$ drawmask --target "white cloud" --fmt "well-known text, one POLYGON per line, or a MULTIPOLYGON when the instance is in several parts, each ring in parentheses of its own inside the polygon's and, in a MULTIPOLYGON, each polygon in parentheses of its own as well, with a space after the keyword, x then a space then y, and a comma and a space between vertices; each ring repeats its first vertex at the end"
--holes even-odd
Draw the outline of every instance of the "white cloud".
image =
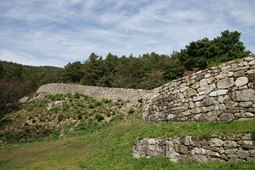
POLYGON ((169 54, 174 50, 179 50, 191 41, 207 37, 212 38, 221 34, 219 33, 227 29, 232 30, 236 30, 243 33, 242 40, 247 47, 254 52, 254 48, 255 41, 250 37, 254 37, 255 19, 252 17, 255 4, 252 0, 235 1, 221 0, 210 0, 206 1, 198 0, 187 0, 181 1, 165 0, 161 1, 151 0, 132 1, 124 0, 50 0, 46 1, 40 0, 29 0, 23 1, 17 0, 0 2, 0 34, 1 38, 0 43, 1 52, 0 55, 8 56, 9 60, 30 64, 41 65, 51 65, 62 66, 70 62, 77 60, 84 61, 92 51, 105 56, 109 51, 118 55, 128 55, 132 53, 136 55, 154 51, 158 53, 169 54))

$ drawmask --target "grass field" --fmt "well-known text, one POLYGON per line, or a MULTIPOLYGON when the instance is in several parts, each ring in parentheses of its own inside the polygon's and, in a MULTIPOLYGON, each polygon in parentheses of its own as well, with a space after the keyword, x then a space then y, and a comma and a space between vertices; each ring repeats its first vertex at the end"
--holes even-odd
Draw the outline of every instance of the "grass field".
POLYGON ((50 137, 38 142, 19 144, 13 144, 7 145, 4 149, 0 151, 0 170, 23 169, 78 169, 158 169, 184 170, 211 169, 231 170, 236 169, 245 170, 251 170, 255 169, 255 162, 246 162, 224 163, 217 162, 206 164, 199 164, 192 161, 188 161, 184 163, 171 163, 167 158, 150 158, 134 159, 132 156, 132 147, 134 140, 146 137, 168 137, 189 135, 206 137, 212 134, 225 135, 229 134, 253 132, 255 129, 255 120, 226 122, 194 123, 162 123, 154 124, 146 123, 139 120, 135 121, 123 121, 118 123, 110 124, 97 132, 79 131, 70 134, 63 139, 59 139, 55 137, 50 137))

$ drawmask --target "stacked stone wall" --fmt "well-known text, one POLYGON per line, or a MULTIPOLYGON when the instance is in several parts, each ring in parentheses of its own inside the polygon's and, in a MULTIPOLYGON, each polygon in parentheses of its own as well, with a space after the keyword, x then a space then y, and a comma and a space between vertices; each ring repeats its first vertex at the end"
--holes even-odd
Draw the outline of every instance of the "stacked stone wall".
POLYGON ((219 136, 210 136, 209 139, 204 139, 196 138, 189 136, 178 138, 164 138, 166 139, 158 138, 145 138, 141 140, 136 141, 133 147, 133 155, 135 158, 155 156, 160 156, 169 158, 171 162, 185 161, 189 159, 192 159, 200 163, 205 163, 215 161, 229 162, 232 161, 242 161, 255 160, 255 149, 254 142, 252 139, 251 134, 244 134, 245 135, 219 136))
POLYGON ((88 86, 71 84, 55 83, 51 84, 47 84, 42 86, 38 89, 36 93, 43 94, 41 93, 48 94, 55 94, 78 93, 90 96, 98 99, 105 98, 113 100, 116 100, 121 99, 126 101, 130 101, 131 103, 135 103, 140 99, 147 95, 149 92, 148 90, 136 89, 113 88, 104 87, 88 86))
POLYGON ((255 91, 254 87, 255 77, 255 56, 228 62, 217 67, 213 67, 173 81, 153 90, 148 96, 143 108, 143 118, 147 121, 210 121, 225 120, 230 121, 236 119, 247 119, 254 118, 255 110, 255 91))

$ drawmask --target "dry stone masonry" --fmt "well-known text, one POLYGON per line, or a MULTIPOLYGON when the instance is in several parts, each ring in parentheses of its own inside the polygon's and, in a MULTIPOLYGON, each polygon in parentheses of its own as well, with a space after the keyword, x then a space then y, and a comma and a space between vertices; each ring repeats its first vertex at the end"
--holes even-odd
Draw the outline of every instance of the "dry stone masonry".
POLYGON ((189 136, 178 138, 167 138, 163 139, 159 138, 145 138, 141 140, 136 141, 133 147, 133 155, 135 158, 155 156, 160 156, 169 158, 169 160, 173 162, 184 161, 192 159, 200 163, 205 163, 215 161, 220 161, 225 162, 236 161, 241 160, 239 161, 255 160, 255 146, 250 134, 245 134, 243 135, 235 135, 223 137, 224 136, 210 136, 209 139, 204 139, 196 138, 189 136))
POLYGON ((36 93, 43 94, 57 94, 78 93, 93 97, 97 99, 105 98, 113 100, 116 100, 121 99, 127 101, 131 101, 129 102, 133 103, 137 102, 140 98, 142 98, 150 92, 148 90, 136 89, 112 88, 104 87, 88 86, 71 84, 55 83, 51 84, 47 84, 42 86, 38 89, 36 93))
POLYGON ((173 81, 153 90, 148 96, 143 109, 143 118, 147 121, 215 121, 219 120, 226 121, 230 121, 236 119, 247 119, 254 118, 255 110, 255 91, 254 87, 255 77, 255 56, 251 56, 246 58, 228 62, 217 67, 213 67, 173 81))

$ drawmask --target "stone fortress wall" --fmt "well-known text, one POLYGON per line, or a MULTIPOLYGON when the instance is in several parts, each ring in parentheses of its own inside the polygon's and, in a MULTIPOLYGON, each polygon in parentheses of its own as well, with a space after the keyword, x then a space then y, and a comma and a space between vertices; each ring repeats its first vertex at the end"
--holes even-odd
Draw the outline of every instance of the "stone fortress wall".
MULTIPOLYGON (((236 119, 240 120, 245 119, 253 119, 255 116, 255 55, 250 57, 228 62, 216 67, 209 68, 205 70, 199 71, 193 74, 170 82, 153 90, 128 89, 87 86, 70 84, 55 83, 41 86, 36 92, 40 94, 52 94, 79 93, 97 98, 107 98, 113 100, 121 99, 126 101, 130 101, 130 104, 135 105, 139 99, 143 98, 143 117, 145 121, 151 121, 155 122, 166 121, 231 121, 236 119)), ((172 138, 145 138, 134 142, 133 149, 133 156, 137 158, 142 157, 159 156, 168 157, 172 162, 183 161, 188 159, 192 159, 201 163, 213 161, 226 161, 240 160, 244 161, 251 160, 255 160, 255 148, 253 139, 251 134, 239 134, 230 136, 211 136, 207 139, 201 139, 189 136, 172 138)))
POLYGON ((249 57, 224 63, 217 67, 213 67, 205 70, 199 71, 191 75, 173 81, 155 89, 149 95, 144 103, 143 112, 143 118, 147 121, 206 121, 225 120, 230 121, 236 119, 241 119, 254 118, 255 110, 255 56, 251 56, 249 57))
POLYGON ((255 149, 254 144, 252 140, 251 134, 246 134, 240 135, 236 135, 226 136, 210 136, 209 139, 205 139, 195 138, 191 136, 187 136, 179 138, 145 138, 141 140, 136 141, 133 147, 133 157, 137 158, 144 157, 156 156, 167 157, 171 162, 185 161, 191 159, 200 163, 205 163, 215 161, 227 162, 236 161, 242 161, 255 160, 255 149))
POLYGON ((150 91, 146 90, 138 89, 132 89, 116 88, 100 87, 92 86, 88 86, 72 84, 57 83, 53 83, 51 84, 47 84, 42 86, 38 89, 36 93, 43 94, 57 94, 78 93, 93 97, 97 99, 105 98, 113 100, 116 100, 121 99, 126 101, 130 101, 131 103, 135 103, 140 99, 149 94, 150 91))

